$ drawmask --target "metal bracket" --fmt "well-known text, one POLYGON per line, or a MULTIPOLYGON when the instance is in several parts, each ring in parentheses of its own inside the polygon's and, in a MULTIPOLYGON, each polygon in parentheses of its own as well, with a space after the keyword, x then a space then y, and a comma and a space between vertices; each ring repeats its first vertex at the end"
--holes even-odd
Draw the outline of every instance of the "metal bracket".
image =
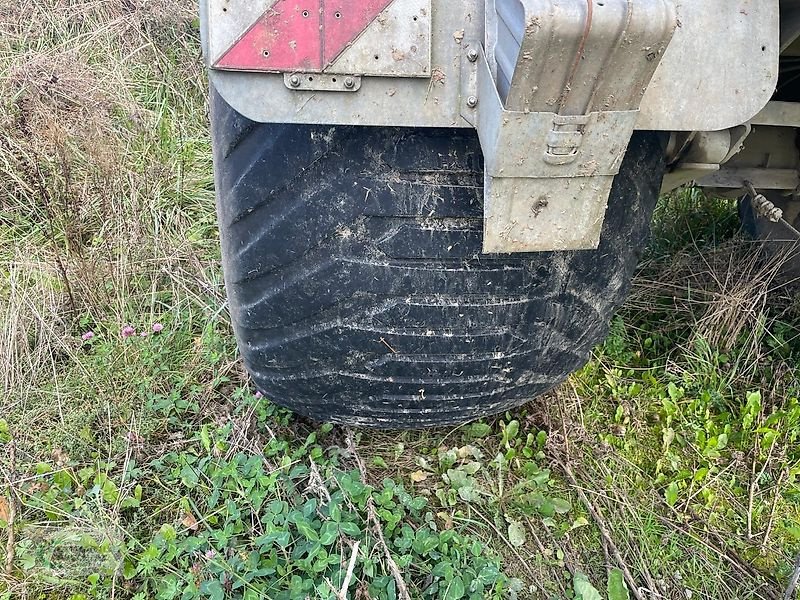
POLYGON ((598 246, 608 196, 636 123, 637 111, 596 112, 585 115, 567 116, 550 113, 509 111, 504 108, 492 78, 485 55, 481 51, 478 63, 470 65, 475 83, 475 96, 481 100, 474 110, 466 107, 464 116, 477 128, 485 158, 484 251, 492 253, 543 251, 561 249, 590 249, 598 246))
POLYGON ((348 92, 356 92, 361 88, 362 80, 361 76, 349 75, 344 76, 340 75, 333 75, 322 73, 286 73, 284 76, 284 83, 290 90, 307 91, 348 92))
MULTIPOLYGON (((599 243, 609 194, 637 121, 640 102, 678 23, 671 0, 606 0, 602 4, 580 0, 510 0, 525 11, 514 71, 508 73, 508 60, 497 62, 501 92, 480 43, 470 44, 462 63, 462 116, 477 129, 485 157, 484 252, 493 253, 594 249, 599 243)), ((516 43, 512 31, 505 45, 516 43)))

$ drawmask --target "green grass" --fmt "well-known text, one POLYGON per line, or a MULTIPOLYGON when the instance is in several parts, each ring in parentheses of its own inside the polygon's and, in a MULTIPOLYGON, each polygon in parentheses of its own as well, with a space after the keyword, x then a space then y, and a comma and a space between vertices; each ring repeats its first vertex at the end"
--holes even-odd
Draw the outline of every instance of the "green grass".
POLYGON ((635 597, 629 579, 646 598, 782 598, 800 543, 800 336, 800 302, 776 280, 776 260, 739 235, 734 203, 687 190, 661 200, 654 223, 654 235, 627 303, 587 365, 555 392, 512 413, 455 428, 422 432, 352 432, 299 419, 254 394, 238 362, 225 308, 218 251, 205 88, 193 3, 51 0, 0 8, 0 556, 12 559, 0 579, 0 598, 337 598, 353 559, 348 598, 413 598, 554 598, 618 600, 635 597), (138 334, 122 337, 126 325, 138 334))

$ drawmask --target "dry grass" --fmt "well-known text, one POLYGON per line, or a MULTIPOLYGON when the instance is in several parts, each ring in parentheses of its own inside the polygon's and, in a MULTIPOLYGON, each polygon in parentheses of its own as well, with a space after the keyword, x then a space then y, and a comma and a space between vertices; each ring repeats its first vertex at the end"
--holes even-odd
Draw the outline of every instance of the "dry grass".
POLYGON ((762 318, 767 309, 783 305, 789 311, 793 302, 795 281, 787 281, 781 277, 782 268, 790 254, 785 250, 776 253, 757 242, 752 242, 737 238, 716 246, 703 249, 694 247, 671 256, 668 262, 659 261, 640 265, 641 275, 635 279, 632 293, 627 304, 630 309, 649 310, 657 303, 662 303, 666 297, 672 301, 671 309, 683 317, 695 320, 694 336, 704 340, 714 347, 727 351, 739 342, 744 332, 756 332, 763 328, 762 318))
MULTIPOLYGON (((654 314, 667 318, 670 324, 663 333, 676 333, 676 352, 695 354, 699 362, 708 361, 710 353, 727 353, 736 348, 736 364, 729 371, 726 383, 730 387, 736 383, 745 387, 759 384, 759 373, 764 361, 777 346, 792 342, 797 334, 786 340, 775 338, 775 324, 784 321, 795 322, 800 314, 797 292, 798 282, 783 276, 784 265, 795 256, 788 248, 777 249, 737 237, 721 244, 702 248, 692 246, 665 259, 659 258, 642 264, 624 312, 634 321, 652 319, 654 314)), ((674 368, 679 372, 684 368, 675 362, 674 368)))
POLYGON ((121 323, 140 310, 157 311, 159 299, 152 290, 167 287, 173 297, 197 302, 198 279, 205 288, 219 285, 216 276, 209 281, 208 263, 199 261, 214 255, 214 238, 200 241, 200 234, 213 233, 213 204, 209 150, 205 123, 195 117, 204 113, 204 80, 198 56, 197 32, 193 30, 194 4, 182 2, 86 1, 6 2, 0 10, 0 148, 0 293, 4 300, 0 355, 13 357, 0 366, 5 393, 20 394, 26 384, 54 375, 66 332, 73 331, 79 319, 85 324, 110 319, 121 323))

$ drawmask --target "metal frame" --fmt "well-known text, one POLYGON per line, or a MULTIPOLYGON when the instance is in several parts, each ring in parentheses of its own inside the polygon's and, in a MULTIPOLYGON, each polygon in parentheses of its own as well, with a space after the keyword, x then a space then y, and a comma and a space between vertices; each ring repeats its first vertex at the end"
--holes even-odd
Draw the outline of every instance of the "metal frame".
POLYGON ((800 127, 800 104, 785 102, 771 102, 752 119, 738 127, 716 132, 696 132, 690 135, 673 134, 667 153, 670 169, 664 178, 662 192, 666 193, 690 182, 707 189, 714 194, 739 196, 750 185, 756 189, 795 192, 800 188, 800 155, 798 151, 797 138, 800 127))
MULTIPOLYGON (((747 121, 767 103, 776 84, 779 47, 779 0, 684 0, 677 4, 679 27, 642 100, 636 129, 679 131, 726 129, 747 121)), ((211 70, 210 77, 216 89, 237 110, 255 121, 427 127, 470 127, 460 113, 461 98, 460 65, 462 53, 468 49, 466 40, 481 40, 486 44, 490 65, 494 62, 494 45, 498 33, 491 30, 495 8, 520 10, 527 0, 431 0, 431 71, 427 78, 365 76, 359 93, 327 95, 310 90, 287 89, 281 74, 211 70)), ((201 30, 206 57, 211 51, 213 32, 225 29, 228 42, 236 37, 235 28, 246 29, 258 13, 277 0, 200 0, 201 30), (232 25, 224 25, 219 20, 224 8, 227 17, 240 17, 240 21, 229 19, 232 25)), ((366 73, 345 73, 358 76, 366 73)))

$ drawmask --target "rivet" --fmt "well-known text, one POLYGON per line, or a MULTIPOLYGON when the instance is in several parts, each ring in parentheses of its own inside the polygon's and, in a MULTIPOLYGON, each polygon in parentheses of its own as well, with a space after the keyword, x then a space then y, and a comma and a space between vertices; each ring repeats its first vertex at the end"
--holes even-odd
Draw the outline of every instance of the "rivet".
POLYGON ((355 85, 355 80, 351 77, 347 77, 344 82, 344 84, 345 88, 352 89, 355 85))
POLYGON ((475 49, 470 49, 467 54, 467 57, 470 62, 475 62, 478 60, 479 54, 477 50, 475 49))
POLYGON ((300 77, 297 75, 292 75, 289 81, 291 86, 294 87, 299 87, 301 82, 300 77))
POLYGON ((473 95, 474 96, 469 96, 467 100, 467 106, 470 108, 475 108, 478 104, 479 102, 478 97, 473 95))

